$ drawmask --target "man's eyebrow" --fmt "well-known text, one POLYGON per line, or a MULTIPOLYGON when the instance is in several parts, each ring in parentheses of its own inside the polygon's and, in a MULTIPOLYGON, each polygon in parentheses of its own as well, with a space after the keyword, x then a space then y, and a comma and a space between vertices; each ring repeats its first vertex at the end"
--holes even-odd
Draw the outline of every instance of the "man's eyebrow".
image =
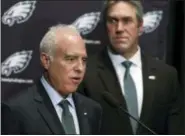
MULTIPOLYGON (((81 57, 81 56, 73 54, 65 54, 64 57, 72 57, 76 58, 81 57)), ((88 56, 82 56, 82 58, 88 58, 88 56)))
POLYGON ((81 58, 88 59, 88 56, 85 56, 81 58))
POLYGON ((123 18, 132 18, 132 17, 128 15, 121 16, 117 16, 111 15, 113 16, 106 16, 109 18, 118 18, 116 19, 123 18))
POLYGON ((78 55, 68 54, 63 55, 66 57, 78 57, 78 55))

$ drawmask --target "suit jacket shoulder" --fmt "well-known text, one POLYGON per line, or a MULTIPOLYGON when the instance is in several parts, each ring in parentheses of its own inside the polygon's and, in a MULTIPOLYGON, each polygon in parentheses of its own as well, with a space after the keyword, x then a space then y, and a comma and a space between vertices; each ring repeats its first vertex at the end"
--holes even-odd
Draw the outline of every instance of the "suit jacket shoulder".
MULTIPOLYGON (((41 83, 40 82, 30 87, 26 90, 22 92, 17 96, 9 100, 8 104, 10 107, 13 115, 14 114, 18 123, 19 122, 19 130, 17 130, 15 134, 65 134, 64 130, 60 121, 58 118, 55 108, 54 108, 50 99, 41 83)), ((78 120, 79 120, 80 134, 98 134, 101 120, 101 116, 102 112, 100 105, 96 102, 80 94, 76 93, 74 93, 74 99, 78 120)))
POLYGON ((161 60, 157 60, 157 59, 150 57, 152 56, 147 55, 143 55, 144 64, 145 63, 147 63, 147 65, 151 65, 149 66, 154 67, 163 72, 168 73, 173 73, 177 74, 177 70, 172 66, 171 66, 166 63, 164 62, 166 61, 161 60))
POLYGON ((40 82, 38 82, 32 86, 25 90, 24 90, 18 95, 12 98, 8 101, 8 104, 17 121, 19 126, 16 128, 20 128, 13 134, 51 134, 65 134, 65 133, 61 124, 58 118, 55 110, 52 104, 43 87, 40 82))

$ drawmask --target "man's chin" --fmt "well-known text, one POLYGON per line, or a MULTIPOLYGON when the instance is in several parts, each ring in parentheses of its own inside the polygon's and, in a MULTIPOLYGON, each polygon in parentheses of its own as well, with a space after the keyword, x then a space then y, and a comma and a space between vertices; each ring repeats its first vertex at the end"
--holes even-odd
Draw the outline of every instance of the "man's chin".
POLYGON ((75 87, 71 87, 68 89, 68 93, 71 93, 76 92, 78 86, 73 86, 75 87))
POLYGON ((125 52, 128 52, 129 50, 129 46, 127 45, 123 45, 119 46, 119 47, 114 49, 116 53, 121 54, 125 52))
POLYGON ((129 44, 125 43, 121 43, 116 46, 119 47, 123 50, 125 50, 129 49, 130 45, 129 47, 129 44))

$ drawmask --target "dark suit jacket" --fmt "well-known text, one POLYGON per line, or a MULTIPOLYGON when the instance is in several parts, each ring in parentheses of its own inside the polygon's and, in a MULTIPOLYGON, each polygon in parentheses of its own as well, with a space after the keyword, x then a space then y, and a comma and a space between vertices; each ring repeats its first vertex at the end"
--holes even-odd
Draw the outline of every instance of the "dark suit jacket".
POLYGON ((2 102, 1 105, 1 134, 12 134, 17 132, 15 131, 19 128, 17 128, 18 126, 16 120, 11 111, 9 107, 6 103, 2 102))
MULTIPOLYGON (((178 87, 177 74, 176 70, 160 61, 154 59, 145 55, 142 52, 143 88, 143 102, 142 109, 140 117, 140 121, 141 121, 154 131, 159 134, 178 134, 182 132, 182 122, 183 118, 179 116, 181 116, 181 108, 182 104, 180 96, 181 96, 181 91, 178 87), (154 80, 149 79, 150 74, 157 78, 154 80)), ((103 51, 89 59, 88 62, 86 74, 84 80, 80 86, 79 91, 85 95, 99 102, 103 109, 103 117, 101 131, 102 134, 132 134, 130 122, 127 114, 112 106, 103 99, 102 93, 106 91, 110 93, 122 104, 123 108, 127 110, 126 102, 123 95, 122 95, 120 86, 114 69, 110 59, 107 53, 106 48, 103 51)), ((140 124, 137 130, 137 134, 152 134, 144 128, 140 124)))
MULTIPOLYGON (((64 130, 61 123, 58 118, 57 114, 52 104, 50 99, 41 83, 40 82, 27 90, 26 90, 17 97, 13 99, 11 99, 8 103, 11 110, 11 114, 15 117, 17 123, 16 127, 14 131, 8 131, 12 134, 39 134, 46 135, 59 134, 57 135, 65 134, 64 130)), ((78 93, 74 93, 73 95, 74 103, 75 103, 78 120, 79 122, 80 134, 99 134, 100 123, 101 118, 102 110, 99 104, 96 102, 78 93), (83 114, 86 113, 88 114, 83 114)), ((12 128, 11 124, 9 127, 12 128)), ((7 129, 10 130, 12 129, 7 129)))

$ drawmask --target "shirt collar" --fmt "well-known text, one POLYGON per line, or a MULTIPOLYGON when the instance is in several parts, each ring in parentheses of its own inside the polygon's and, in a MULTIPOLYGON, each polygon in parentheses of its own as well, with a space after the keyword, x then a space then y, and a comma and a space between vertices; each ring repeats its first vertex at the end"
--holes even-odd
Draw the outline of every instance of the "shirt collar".
POLYGON ((45 89, 51 100, 53 105, 55 106, 59 104, 62 100, 67 99, 70 104, 72 107, 73 109, 75 107, 72 96, 72 94, 70 94, 66 97, 68 98, 65 98, 58 93, 47 81, 43 75, 40 80, 41 80, 41 82, 43 85, 45 89))
MULTIPOLYGON (((125 60, 127 59, 122 56, 118 54, 113 54, 108 47, 108 54, 112 62, 115 66, 120 65, 122 62, 127 61, 125 60)), ((137 67, 141 68, 141 50, 139 46, 138 45, 138 49, 137 52, 128 60, 130 61, 134 64, 132 65, 139 66, 137 67)))

